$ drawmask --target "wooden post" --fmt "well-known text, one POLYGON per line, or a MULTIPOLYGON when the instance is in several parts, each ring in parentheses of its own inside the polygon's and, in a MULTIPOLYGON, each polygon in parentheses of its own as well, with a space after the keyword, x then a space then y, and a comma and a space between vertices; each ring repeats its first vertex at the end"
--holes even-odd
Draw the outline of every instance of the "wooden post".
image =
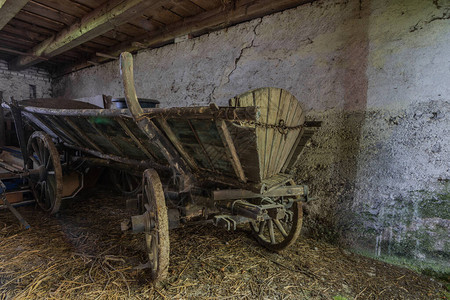
POLYGON ((184 161, 171 143, 148 117, 144 116, 144 112, 138 101, 134 84, 133 63, 133 59, 131 53, 125 52, 120 55, 120 71, 123 79, 124 91, 126 102, 132 116, 138 126, 147 137, 157 146, 168 162, 182 177, 182 184, 180 187, 181 191, 188 191, 192 186, 194 178, 184 161))

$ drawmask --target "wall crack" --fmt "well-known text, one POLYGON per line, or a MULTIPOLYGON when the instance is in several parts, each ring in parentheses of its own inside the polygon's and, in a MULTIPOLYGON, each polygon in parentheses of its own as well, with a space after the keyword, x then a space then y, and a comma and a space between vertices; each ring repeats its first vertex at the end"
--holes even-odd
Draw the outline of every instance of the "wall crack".
POLYGON ((218 87, 221 87, 226 84, 230 82, 231 80, 230 78, 231 76, 237 68, 238 65, 246 50, 250 49, 254 46, 254 42, 257 35, 256 29, 260 26, 262 22, 262 18, 258 18, 258 22, 253 28, 253 35, 252 40, 251 40, 249 45, 242 48, 241 49, 238 56, 236 57, 234 61, 234 65, 231 71, 226 76, 226 82, 222 83, 218 86, 214 86, 209 98, 210 98, 209 102, 210 102, 214 99, 215 99, 214 95, 218 87))

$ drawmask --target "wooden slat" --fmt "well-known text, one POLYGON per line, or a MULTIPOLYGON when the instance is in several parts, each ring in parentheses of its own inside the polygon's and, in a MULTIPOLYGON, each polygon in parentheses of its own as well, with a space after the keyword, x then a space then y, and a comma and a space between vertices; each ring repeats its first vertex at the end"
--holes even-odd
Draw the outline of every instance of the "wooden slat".
MULTIPOLYGON (((257 148, 259 160, 260 170, 260 175, 261 181, 264 177, 266 166, 266 147, 267 135, 267 128, 260 126, 256 126, 257 144, 257 148)), ((255 105, 259 108, 260 112, 259 119, 256 120, 257 123, 267 124, 268 120, 268 112, 267 101, 269 92, 268 94, 268 88, 259 89, 254 91, 255 105)))
POLYGON ((47 38, 53 35, 56 31, 48 29, 47 28, 41 27, 36 24, 31 23, 14 18, 7 24, 16 28, 20 28, 20 29, 32 32, 43 35, 47 38))
POLYGON ((219 7, 223 4, 222 3, 221 1, 213 0, 189 0, 206 11, 209 10, 211 10, 219 7))
POLYGON ((216 120, 216 125, 218 129, 219 134, 221 138, 225 148, 225 150, 229 159, 238 178, 243 182, 247 182, 247 180, 238 155, 230 133, 224 120, 216 120))
POLYGON ((67 0, 38 0, 38 2, 42 4, 57 10, 73 16, 76 17, 80 18, 85 15, 92 10, 91 8, 81 4, 78 2, 67 0))
POLYGON ((96 131, 99 136, 103 137, 103 139, 107 141, 110 146, 114 149, 114 151, 122 156, 124 156, 124 153, 120 148, 108 135, 103 133, 95 124, 95 122, 88 122, 92 128, 96 131))
POLYGON ((296 140, 291 148, 285 161, 282 167, 281 172, 285 172, 296 150, 298 145, 300 142, 302 138, 303 132, 304 134, 304 129, 302 128, 299 132, 297 136, 296 140))
POLYGON ((199 14, 199 13, 204 12, 204 10, 190 1, 182 0, 181 1, 177 1, 176 4, 174 4, 170 10, 180 16, 184 18, 199 14))
MULTIPOLYGON (((272 130, 273 134, 272 143, 271 142, 270 153, 268 163, 268 171, 266 177, 270 177, 278 173, 280 171, 276 169, 276 164, 278 153, 279 148, 281 140, 284 136, 276 129, 272 130)), ((286 113, 289 108, 284 101, 283 95, 283 91, 280 89, 272 89, 271 92, 272 93, 271 100, 278 98, 277 111, 276 116, 274 120, 274 124, 278 124, 282 119, 285 123, 285 117, 286 113)))
MULTIPOLYGON (((273 125, 278 123, 278 118, 277 120, 280 103, 280 90, 275 88, 269 88, 267 102, 268 100, 268 112, 267 125, 273 125)), ((271 165, 271 158, 274 145, 274 138, 281 134, 277 129, 268 127, 266 128, 265 157, 264 178, 272 176, 270 165, 271 165)))
POLYGON ((72 24, 79 20, 79 18, 64 12, 34 1, 30 1, 24 8, 24 10, 25 10, 38 15, 54 20, 67 26, 72 24))
POLYGON ((0 30, 13 18, 14 18, 19 11, 27 4, 28 0, 6 0, 5 2, 1 1, 0 4, 0 30))
POLYGON ((155 160, 155 157, 143 146, 141 142, 136 136, 128 127, 125 123, 121 118, 116 118, 115 120, 117 121, 119 125, 123 128, 125 132, 134 142, 141 151, 149 158, 153 160, 155 160))
MULTIPOLYGON (((272 175, 279 173, 281 171, 277 168, 278 166, 278 162, 280 154, 283 149, 285 141, 285 135, 278 133, 275 138, 270 161, 270 168, 272 172, 272 175)), ((280 101, 280 105, 279 109, 280 109, 278 120, 284 120, 284 122, 288 122, 288 117, 292 109, 290 105, 290 99, 291 95, 287 91, 281 90, 280 101)))
POLYGON ((210 165, 212 170, 215 171, 214 163, 212 162, 211 158, 208 153, 208 152, 205 147, 205 146, 201 141, 190 120, 188 119, 187 121, 189 125, 191 130, 195 137, 198 144, 200 145, 202 150, 210 165))
POLYGON ((59 22, 39 15, 28 11, 22 10, 14 17, 17 19, 27 22, 31 24, 34 24, 52 31, 57 32, 61 30, 61 29, 65 27, 64 23, 59 22))
POLYGON ((16 27, 9 24, 6 24, 2 30, 2 31, 8 33, 13 34, 20 37, 24 39, 27 39, 34 42, 40 42, 47 38, 48 36, 31 31, 16 27))
MULTIPOLYGON (((298 128, 294 130, 289 130, 287 134, 285 139, 286 141, 283 148, 281 153, 279 155, 280 159, 277 165, 277 169, 281 170, 281 169, 285 162, 295 142, 300 131, 298 128)), ((295 111, 293 115, 288 119, 287 126, 295 126, 299 124, 303 124, 304 118, 303 112, 298 100, 291 96, 291 106, 294 107, 295 105, 295 111)))
POLYGON ((178 151, 181 155, 184 160, 188 163, 190 167, 197 171, 198 167, 198 166, 193 158, 188 154, 179 140, 172 130, 170 126, 165 119, 161 118, 157 119, 157 120, 161 128, 178 151))
POLYGON ((90 145, 90 147, 91 147, 98 151, 102 153, 104 153, 104 152, 101 148, 97 146, 97 144, 90 139, 78 126, 67 117, 64 117, 64 119, 70 127, 72 129, 76 132, 79 137, 80 137, 90 145))
POLYGON ((47 126, 49 128, 56 133, 57 130, 60 133, 57 135, 70 144, 77 144, 83 147, 85 146, 84 142, 80 141, 78 137, 74 135, 59 124, 58 119, 52 116, 42 116, 42 117, 38 114, 32 114, 34 118, 35 118, 40 122, 47 126), (46 121, 48 121, 51 125, 52 126, 48 126, 46 122, 44 121, 44 117, 46 121))
MULTIPOLYGON (((86 15, 82 18, 80 22, 65 28, 54 37, 44 41, 31 50, 30 54, 48 57, 52 57, 62 53, 113 29, 116 26, 127 22, 127 20, 146 8, 156 5, 163 1, 127 0, 113 0, 107 2, 86 15)), ((35 58, 27 56, 20 56, 12 65, 12 69, 21 69, 30 66, 39 62, 39 60, 35 58)))

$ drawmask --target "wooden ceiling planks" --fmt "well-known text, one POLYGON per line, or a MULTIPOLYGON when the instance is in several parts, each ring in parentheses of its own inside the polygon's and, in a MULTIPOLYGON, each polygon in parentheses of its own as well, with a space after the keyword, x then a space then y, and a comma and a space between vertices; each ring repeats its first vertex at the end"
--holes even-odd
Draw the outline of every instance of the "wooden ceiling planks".
MULTIPOLYGON (((78 60, 77 64, 63 70, 61 74, 82 68, 90 65, 107 61, 109 56, 115 57, 121 51, 134 51, 148 47, 157 47, 172 42, 175 37, 187 34, 199 35, 209 31, 215 30, 267 14, 313 1, 314 0, 281 0, 277 1, 261 0, 146 0, 151 5, 141 5, 142 9, 136 9, 133 16, 130 12, 124 22, 117 22, 113 19, 111 29, 96 35, 91 33, 88 39, 80 40, 81 44, 76 42, 49 53, 47 58, 60 62, 78 60), (96 52, 105 53, 106 57, 97 57, 96 52)), ((30 0, 0 32, 0 40, 7 42, 6 46, 23 50, 30 53, 29 59, 21 58, 17 67, 34 64, 31 57, 37 53, 32 49, 45 42, 52 36, 60 37, 62 32, 77 25, 87 15, 110 3, 118 3, 136 0, 30 0)), ((38 63, 42 65, 51 64, 47 61, 38 63)), ((10 58, 11 53, 4 54, 10 58)), ((0 49, 0 54, 5 52, 0 49)))
POLYGON ((196 5, 201 8, 205 11, 211 10, 217 8, 217 7, 222 6, 222 2, 219 0, 191 0, 189 1, 193 3, 196 5))
POLYGON ((53 8, 44 4, 39 3, 37 2, 31 1, 22 9, 35 14, 36 14, 63 24, 67 26, 76 22, 80 20, 80 18, 74 16, 53 8))
POLYGON ((7 24, 0 33, 1 32, 3 32, 11 34, 20 38, 28 39, 29 40, 35 42, 40 42, 48 38, 48 35, 45 35, 28 30, 27 30, 13 26, 9 24, 7 24))
POLYGON ((58 32, 65 27, 65 24, 37 14, 29 11, 23 10, 22 10, 15 16, 15 20, 16 19, 40 26, 40 27, 58 32))
POLYGON ((7 24, 9 25, 26 31, 30 31, 36 33, 49 37, 55 33, 55 31, 45 28, 35 24, 24 21, 14 18, 7 24))

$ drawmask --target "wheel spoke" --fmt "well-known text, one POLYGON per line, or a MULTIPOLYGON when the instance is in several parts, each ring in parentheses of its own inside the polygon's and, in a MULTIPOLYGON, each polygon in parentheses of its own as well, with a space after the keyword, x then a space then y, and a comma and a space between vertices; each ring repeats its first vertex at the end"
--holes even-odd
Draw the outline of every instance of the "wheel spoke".
POLYGON ((276 243, 274 231, 273 223, 272 219, 270 219, 268 220, 268 224, 270 239, 271 243, 274 244, 276 243))
POLYGON ((40 152, 39 154, 39 148, 37 144, 37 141, 33 141, 31 145, 33 149, 36 154, 38 163, 38 165, 41 165, 41 160, 39 156, 40 152))
POLYGON ((286 231, 281 223, 278 219, 275 219, 273 220, 277 228, 281 233, 284 237, 287 237, 288 235, 286 231))
POLYGON ((260 236, 263 236, 263 231, 266 224, 266 221, 261 221, 259 225, 259 230, 258 232, 260 236))
POLYGON ((38 138, 37 143, 39 152, 39 156, 41 163, 41 164, 45 165, 43 149, 43 144, 41 140, 39 139, 38 138))
POLYGON ((129 191, 131 192, 133 189, 133 184, 132 184, 130 176, 132 175, 127 175, 125 176, 126 178, 126 182, 128 183, 129 191))

